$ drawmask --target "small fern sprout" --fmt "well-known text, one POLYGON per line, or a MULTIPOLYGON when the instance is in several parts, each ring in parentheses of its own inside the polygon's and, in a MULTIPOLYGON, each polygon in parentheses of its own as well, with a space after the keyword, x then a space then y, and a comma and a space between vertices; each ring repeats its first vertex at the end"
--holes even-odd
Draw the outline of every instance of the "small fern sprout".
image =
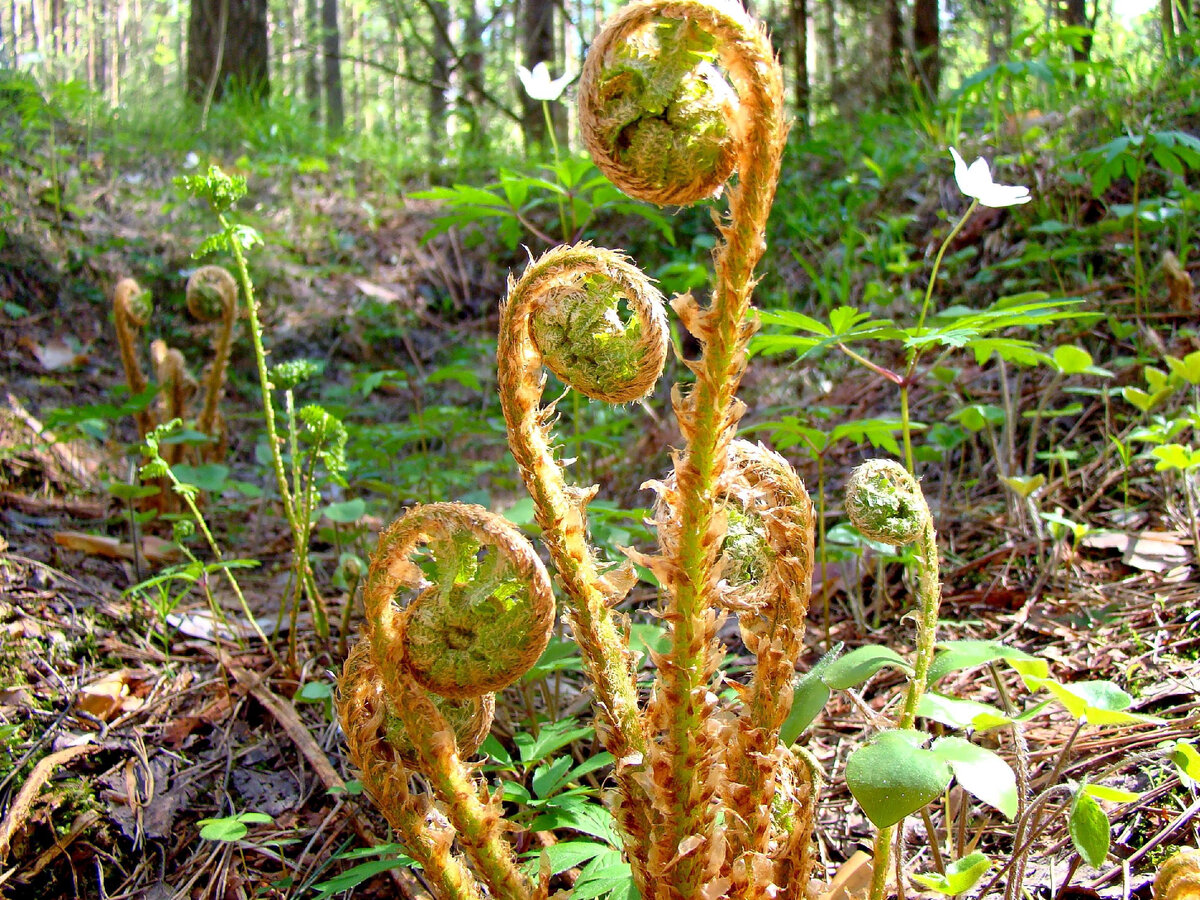
POLYGON ((219 409, 237 316, 237 285, 231 274, 222 267, 209 265, 195 270, 189 278, 186 289, 186 303, 191 314, 202 322, 218 322, 213 339, 213 356, 204 378, 204 399, 196 428, 212 440, 203 453, 208 460, 214 461, 224 456, 226 445, 225 425, 219 409))
MULTIPOLYGON (((113 301, 114 319, 121 359, 130 393, 136 395, 146 391, 148 382, 140 364, 136 344, 137 332, 147 324, 153 312, 153 299, 150 291, 143 290, 133 278, 123 278, 115 287, 113 301)), ((150 412, 143 409, 135 415, 140 440, 144 438, 154 425, 150 412)))
POLYGON ((893 461, 877 459, 865 462, 853 472, 846 486, 845 510, 854 525, 868 539, 895 545, 907 545, 920 537, 930 514, 921 489, 911 474, 901 465, 893 461))

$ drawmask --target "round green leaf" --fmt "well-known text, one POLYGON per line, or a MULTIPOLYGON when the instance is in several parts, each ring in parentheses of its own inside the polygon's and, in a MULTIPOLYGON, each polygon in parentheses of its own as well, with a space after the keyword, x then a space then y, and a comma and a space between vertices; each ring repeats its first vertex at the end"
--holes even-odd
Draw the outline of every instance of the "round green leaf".
POLYGON ((212 463, 195 466, 180 463, 171 467, 172 472, 177 480, 185 485, 191 485, 199 489, 213 493, 218 493, 223 490, 230 470, 226 466, 212 463))
POLYGON ((958 737, 949 736, 938 739, 931 747, 931 751, 949 764, 962 787, 974 796, 998 810, 1011 821, 1018 811, 1018 798, 1015 776, 1012 769, 1007 762, 990 750, 958 737))
POLYGON ((857 648, 829 665, 821 679, 831 689, 847 689, 861 684, 882 668, 891 666, 911 674, 912 668, 896 651, 884 646, 866 646, 857 648))
POLYGON ((1200 782, 1200 754, 1192 743, 1178 740, 1171 752, 1170 758, 1181 774, 1195 782, 1200 782))
POLYGON ((939 645, 943 650, 933 661, 929 675, 929 684, 933 683, 951 672, 969 668, 1002 659, 1018 672, 1044 678, 1048 673, 1048 663, 1016 648, 991 640, 942 641, 939 645))
POLYGON ((893 825, 938 797, 950 783, 952 776, 951 768, 944 760, 921 746, 926 736, 913 730, 882 732, 853 753, 846 763, 846 781, 852 793, 870 820, 878 827, 893 825))
POLYGON ((344 524, 350 524, 358 521, 364 515, 366 510, 365 501, 361 498, 355 498, 347 501, 328 504, 322 511, 323 515, 335 523, 344 524))
POLYGON ((823 679, 825 672, 834 661, 843 644, 839 643, 816 663, 811 670, 797 679, 793 687, 792 702, 789 712, 780 729, 779 740, 786 746, 790 746, 820 713, 830 696, 830 689, 823 679))
POLYGON ((1011 723, 1012 719, 991 705, 968 699, 953 698, 932 692, 926 692, 918 703, 917 714, 952 728, 961 729, 971 727, 979 731, 985 731, 1003 725, 1011 723))
POLYGON ((1107 857, 1110 841, 1110 823, 1107 816, 1096 800, 1081 790, 1076 796, 1069 818, 1069 831, 1073 843, 1083 860, 1094 868, 1099 868, 1107 857))
POLYGON ((945 874, 933 873, 926 875, 917 874, 912 876, 913 880, 938 893, 951 896, 963 893, 975 886, 992 865, 990 859, 982 852, 974 852, 947 865, 945 874))
POLYGON ((1085 373, 1092 365, 1093 360, 1090 354, 1082 348, 1071 345, 1061 345, 1053 350, 1053 357, 1056 368, 1063 373, 1068 375, 1085 373))

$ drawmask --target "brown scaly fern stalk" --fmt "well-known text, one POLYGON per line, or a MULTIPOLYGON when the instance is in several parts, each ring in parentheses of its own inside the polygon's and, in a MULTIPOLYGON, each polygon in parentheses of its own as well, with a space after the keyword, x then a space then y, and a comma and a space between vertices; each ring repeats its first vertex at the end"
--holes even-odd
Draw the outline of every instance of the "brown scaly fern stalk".
POLYGON ((345 664, 339 699, 339 713, 354 763, 363 771, 363 782, 444 897, 471 898, 482 895, 475 876, 451 849, 455 839, 492 897, 516 900, 545 897, 547 883, 533 884, 518 869, 502 823, 500 797, 491 795, 462 759, 476 750, 490 726, 494 692, 516 681, 530 669, 547 646, 555 617, 553 594, 546 571, 529 542, 508 522, 476 505, 438 503, 415 507, 384 532, 370 562, 364 596, 367 628, 345 664), (407 787, 410 770, 425 777, 443 808, 447 824, 440 826, 427 798, 416 799, 407 787))
MULTIPOLYGON (((198 389, 196 380, 187 369, 184 357, 178 349, 169 347, 164 340, 156 339, 151 343, 151 359, 157 381, 162 392, 163 410, 160 422, 169 422, 175 419, 184 420, 188 418, 191 401, 198 389)), ((184 444, 172 443, 162 447, 163 458, 171 466, 183 460, 184 444)))
POLYGON ((222 460, 227 452, 227 436, 225 422, 219 411, 237 316, 237 285, 231 274, 221 266, 203 266, 194 271, 188 280, 186 288, 186 302, 190 313, 201 322, 217 322, 213 338, 213 355, 203 379, 204 385, 204 400, 196 424, 197 430, 211 438, 201 454, 205 461, 214 462, 222 460))
POLYGON ((529 266, 518 281, 510 280, 507 300, 502 307, 498 349, 498 383, 510 446, 534 503, 536 518, 571 606, 566 616, 579 645, 601 714, 600 729, 606 746, 618 761, 618 815, 631 858, 637 858, 645 843, 644 819, 633 800, 634 784, 625 776, 625 762, 643 757, 646 739, 639 719, 634 665, 623 630, 614 620, 612 607, 623 599, 637 577, 628 563, 603 575, 586 537, 586 506, 597 491, 568 486, 561 464, 554 458, 550 430, 554 406, 541 407, 545 364, 566 384, 592 398, 617 403, 639 399, 651 391, 663 369, 668 341, 663 298, 646 277, 620 254, 585 244, 551 250, 529 266), (623 323, 617 310, 626 300, 635 314, 623 323))
POLYGON ((720 223, 721 240, 714 252, 715 286, 710 306, 702 308, 688 295, 672 304, 703 350, 699 359, 687 363, 697 380, 688 392, 676 390, 672 400, 687 447, 675 461, 678 531, 660 535, 661 552, 650 565, 668 595, 664 616, 671 634, 671 650, 662 660, 647 719, 655 737, 648 740, 646 758, 654 811, 646 868, 655 898, 683 900, 724 894, 730 884, 724 839, 715 828, 722 759, 715 695, 709 686, 718 660, 716 599, 723 518, 714 502, 743 405, 734 398, 746 364, 746 347, 756 325, 748 316, 755 268, 764 251, 766 222, 776 187, 787 126, 782 111, 782 74, 765 33, 736 3, 719 2, 651 2, 632 5, 615 14, 589 51, 580 86, 581 127, 594 160, 616 185, 633 196, 653 202, 680 204, 713 195, 728 174, 730 153, 738 177, 729 190, 729 216, 720 223), (713 55, 729 74, 736 100, 708 60, 713 55))
MULTIPOLYGON (((147 324, 153 311, 153 301, 150 291, 142 289, 133 278, 124 278, 115 286, 113 304, 115 325, 120 355, 128 386, 132 396, 146 391, 148 383, 140 363, 136 345, 137 332, 147 324)), ((142 410, 136 413, 135 419, 140 441, 156 425, 149 410, 142 410)))

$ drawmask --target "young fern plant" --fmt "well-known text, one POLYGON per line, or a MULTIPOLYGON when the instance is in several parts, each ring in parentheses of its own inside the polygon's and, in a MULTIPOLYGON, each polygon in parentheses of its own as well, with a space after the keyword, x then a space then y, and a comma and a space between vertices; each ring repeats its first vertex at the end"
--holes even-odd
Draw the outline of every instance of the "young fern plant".
MULTIPOLYGON (((797 474, 782 456, 735 437, 745 407, 736 397, 757 322, 750 305, 786 134, 780 70, 764 30, 731 0, 646 0, 619 10, 598 36, 585 63, 579 91, 582 131, 596 165, 630 197, 660 204, 686 205, 724 194, 729 210, 719 218, 712 296, 706 305, 686 294, 670 304, 702 350, 684 363, 694 378, 671 394, 683 441, 669 473, 647 486, 656 491, 657 553, 627 552, 623 563, 602 559, 589 540, 588 507, 599 488, 571 483, 551 433, 555 403, 542 404, 547 369, 577 394, 605 403, 627 403, 649 395, 663 370, 668 343, 665 301, 649 279, 623 254, 585 243, 551 249, 508 283, 498 342, 498 385, 509 441, 565 600, 564 619, 578 645, 595 700, 597 733, 613 757, 614 812, 635 887, 646 900, 804 896, 811 880, 816 768, 778 737, 789 711, 811 588, 814 526, 812 504, 797 474), (657 672, 647 700, 639 693, 627 619, 615 610, 636 581, 635 562, 651 570, 659 584, 669 646, 653 656, 657 672), (721 698, 719 625, 732 614, 755 661, 748 679, 721 698)), ((510 525, 476 506, 433 504, 414 508, 385 531, 366 575, 364 634, 348 656, 338 707, 350 752, 366 786, 440 897, 545 898, 550 889, 548 865, 534 878, 513 862, 515 824, 500 825, 501 804, 463 760, 476 750, 488 716, 488 693, 501 690, 534 664, 554 622, 550 583, 534 550, 510 525)))

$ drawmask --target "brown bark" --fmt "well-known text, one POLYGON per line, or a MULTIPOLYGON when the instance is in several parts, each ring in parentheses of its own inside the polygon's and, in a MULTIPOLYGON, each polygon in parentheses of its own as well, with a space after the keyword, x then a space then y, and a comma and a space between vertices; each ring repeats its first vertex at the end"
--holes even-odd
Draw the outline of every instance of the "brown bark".
POLYGON ((338 20, 337 0, 323 0, 322 9, 322 42, 324 66, 323 84, 324 88, 326 117, 326 131, 330 136, 337 137, 342 133, 344 126, 344 106, 343 87, 340 64, 340 34, 338 20))
POLYGON ((793 35, 793 79, 794 101, 797 119, 803 129, 807 130, 810 114, 810 86, 807 61, 808 49, 808 30, 809 16, 807 0, 790 0, 789 11, 793 35))
POLYGON ((940 85, 940 28, 938 0, 917 0, 914 4, 912 24, 916 71, 928 98, 933 102, 937 101, 940 85))
POLYGON ((219 102, 231 86, 245 90, 254 96, 265 97, 269 92, 267 21, 267 0, 192 0, 189 18, 186 93, 191 100, 203 104, 211 89, 213 102, 219 102))
MULTIPOLYGON (((552 77, 560 75, 556 62, 554 31, 554 5, 552 0, 522 0, 522 23, 524 34, 523 47, 524 65, 531 71, 538 62, 546 62, 550 68, 552 77)), ((522 125, 527 151, 536 146, 548 146, 548 139, 545 118, 541 101, 534 100, 521 91, 522 115, 522 125)), ((565 125, 561 104, 550 104, 557 138, 560 131, 558 119, 562 118, 565 125)))

